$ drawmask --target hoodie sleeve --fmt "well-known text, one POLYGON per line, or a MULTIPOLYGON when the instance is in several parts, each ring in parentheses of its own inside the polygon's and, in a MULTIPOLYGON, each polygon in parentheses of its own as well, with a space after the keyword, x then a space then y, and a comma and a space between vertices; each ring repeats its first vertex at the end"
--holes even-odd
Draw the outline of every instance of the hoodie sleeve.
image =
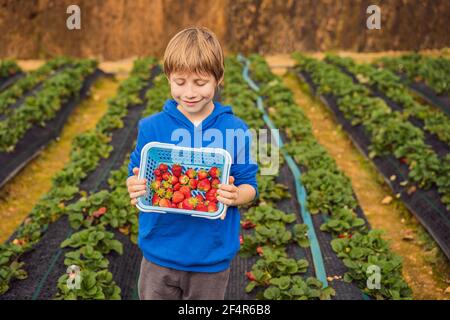
POLYGON ((128 167, 128 177, 133 175, 132 171, 134 167, 140 167, 141 151, 145 144, 151 141, 148 138, 144 133, 145 131, 142 120, 140 120, 138 124, 138 135, 135 150, 131 153, 130 157, 130 161, 128 167))
MULTIPOLYGON (((237 144, 236 153, 234 154, 233 163, 231 166, 231 171, 230 175, 235 178, 234 184, 237 186, 244 184, 249 184, 255 189, 256 193, 255 199, 258 198, 259 194, 257 182, 256 177, 258 170, 258 166, 251 151, 252 138, 246 138, 244 144, 237 144), (239 163, 237 163, 237 159, 240 159, 239 163), (245 159, 245 161, 241 160, 245 159)), ((242 130, 248 130, 248 127, 244 124, 242 130)))

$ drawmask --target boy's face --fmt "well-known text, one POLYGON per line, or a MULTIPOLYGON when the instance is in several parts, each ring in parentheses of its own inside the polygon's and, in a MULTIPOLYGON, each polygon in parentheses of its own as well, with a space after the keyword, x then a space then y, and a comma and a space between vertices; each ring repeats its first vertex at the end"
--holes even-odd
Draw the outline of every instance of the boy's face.
POLYGON ((217 83, 213 75, 205 74, 185 73, 177 72, 171 72, 169 79, 171 90, 171 94, 174 99, 183 110, 188 113, 194 115, 201 113, 209 103, 213 100, 217 83))

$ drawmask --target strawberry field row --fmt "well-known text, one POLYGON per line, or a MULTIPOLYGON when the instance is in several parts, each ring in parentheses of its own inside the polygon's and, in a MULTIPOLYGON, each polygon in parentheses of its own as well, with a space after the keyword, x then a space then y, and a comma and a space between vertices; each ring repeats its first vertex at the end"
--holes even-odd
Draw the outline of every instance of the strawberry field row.
POLYGON ((441 145, 431 142, 431 146, 438 145, 440 150, 434 150, 438 153, 442 150, 444 154, 447 154, 450 148, 450 120, 444 113, 429 106, 417 102, 409 92, 406 86, 401 83, 401 79, 389 70, 378 69, 368 64, 355 64, 351 58, 343 58, 336 56, 327 56, 325 60, 338 66, 349 72, 353 76, 361 83, 370 86, 374 92, 379 92, 399 106, 403 117, 411 122, 418 127, 434 135, 429 140, 433 139, 442 141, 441 145))
MULTIPOLYGON (((275 180, 276 176, 262 176, 260 172, 264 164, 260 163, 260 171, 257 176, 260 196, 244 214, 242 225, 244 229, 240 253, 240 257, 253 260, 254 256, 259 257, 247 273, 248 283, 245 289, 249 294, 256 290, 256 299, 328 299, 334 295, 334 291, 330 286, 325 288, 323 283, 311 275, 310 264, 306 258, 295 259, 290 257, 297 247, 305 251, 310 246, 308 236, 308 226, 300 222, 300 215, 295 213, 287 213, 277 208, 277 206, 283 198, 288 197, 285 193, 286 186, 277 184, 275 180), (306 279, 302 274, 310 274, 306 279), (267 186, 273 190, 267 190, 267 186)), ((234 57, 227 59, 225 78, 226 85, 223 94, 225 102, 233 106, 233 111, 254 130, 266 128, 262 112, 255 106, 257 96, 249 87, 242 75, 243 65, 234 57)), ((282 166, 286 159, 280 158, 282 166)), ((295 190, 289 190, 290 193, 295 194, 295 190)), ((312 254, 305 252, 306 256, 312 254)))

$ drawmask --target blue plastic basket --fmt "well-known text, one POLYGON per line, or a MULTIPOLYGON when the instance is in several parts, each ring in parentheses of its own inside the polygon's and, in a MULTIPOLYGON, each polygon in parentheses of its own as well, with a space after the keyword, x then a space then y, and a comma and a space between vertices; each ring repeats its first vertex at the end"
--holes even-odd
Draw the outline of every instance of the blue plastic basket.
MULTIPOLYGON (((182 214, 212 219, 216 219, 220 217, 226 209, 226 205, 220 202, 217 203, 217 212, 205 212, 173 208, 163 208, 152 205, 153 192, 150 187, 151 181, 155 179, 154 170, 162 163, 168 164, 170 172, 171 165, 175 164, 179 164, 183 167, 183 171, 189 168, 196 170, 204 169, 208 171, 212 167, 216 167, 220 169, 222 173, 220 179, 221 183, 228 183, 229 179, 232 159, 229 153, 225 149, 215 148, 190 148, 177 146, 173 144, 168 144, 156 142, 151 142, 142 147, 139 175, 140 179, 145 178, 147 181, 147 193, 143 196, 137 198, 137 208, 141 211, 146 212, 171 213, 182 214)), ((192 190, 192 196, 206 193, 198 190, 192 190)))

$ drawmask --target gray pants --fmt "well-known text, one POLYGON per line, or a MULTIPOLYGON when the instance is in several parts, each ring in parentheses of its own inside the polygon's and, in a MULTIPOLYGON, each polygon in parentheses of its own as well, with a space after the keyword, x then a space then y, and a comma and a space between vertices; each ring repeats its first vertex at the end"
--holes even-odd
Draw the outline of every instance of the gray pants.
POLYGON ((168 268, 157 265, 143 258, 141 264, 138 286, 139 296, 140 300, 205 300, 209 299, 214 300, 223 300, 228 283, 230 268, 220 272, 211 273, 182 271, 168 268))

